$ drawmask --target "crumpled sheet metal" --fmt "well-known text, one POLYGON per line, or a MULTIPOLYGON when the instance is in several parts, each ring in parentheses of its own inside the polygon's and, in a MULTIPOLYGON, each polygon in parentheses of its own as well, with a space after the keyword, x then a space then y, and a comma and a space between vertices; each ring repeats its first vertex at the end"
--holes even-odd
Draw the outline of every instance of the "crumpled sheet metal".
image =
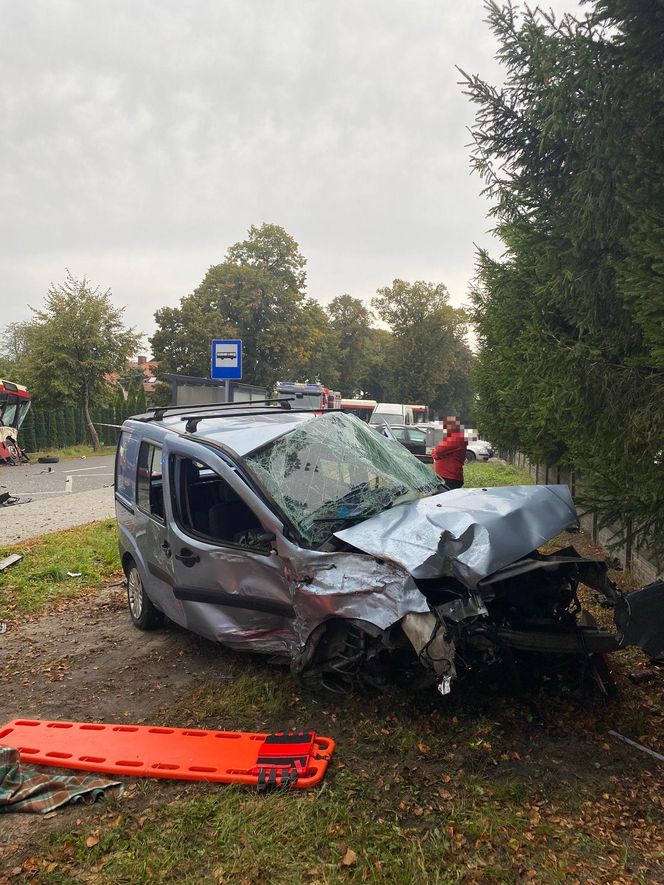
MULTIPOLYGON (((226 579, 224 586, 240 599, 255 601, 259 604, 292 605, 293 617, 232 605, 210 605, 204 602, 188 601, 186 613, 186 625, 188 629, 235 649, 293 657, 301 651, 311 633, 325 620, 334 617, 362 620, 384 631, 409 613, 429 612, 428 603, 404 568, 389 562, 377 562, 371 557, 360 554, 330 553, 303 550, 281 539, 280 552, 286 567, 287 583, 271 585, 260 567, 249 568, 237 586, 226 579)), ((222 568, 220 561, 214 567, 222 568)))
POLYGON ((302 645, 319 623, 332 617, 362 620, 384 630, 400 620, 408 613, 430 611, 427 601, 405 569, 388 562, 379 563, 371 558, 352 554, 313 554, 319 561, 306 561, 306 569, 311 577, 295 584, 293 603, 296 614, 294 629, 302 645))
POLYGON ((416 578, 454 577, 470 588, 475 588, 478 582, 540 546, 577 521, 577 516, 568 487, 564 485, 546 486, 518 486, 483 489, 459 489, 397 506, 356 525, 336 532, 337 537, 368 554, 389 559, 403 566, 416 578))

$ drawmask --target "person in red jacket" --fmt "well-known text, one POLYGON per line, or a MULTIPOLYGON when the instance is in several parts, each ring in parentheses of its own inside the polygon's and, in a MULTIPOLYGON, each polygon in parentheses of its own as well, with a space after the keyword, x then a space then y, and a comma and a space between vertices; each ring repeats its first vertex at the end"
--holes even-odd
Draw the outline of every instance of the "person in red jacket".
POLYGON ((461 488, 464 482, 463 467, 465 461, 467 446, 467 440, 462 426, 456 417, 448 416, 443 423, 446 433, 444 438, 432 451, 435 473, 442 478, 449 489, 461 488))

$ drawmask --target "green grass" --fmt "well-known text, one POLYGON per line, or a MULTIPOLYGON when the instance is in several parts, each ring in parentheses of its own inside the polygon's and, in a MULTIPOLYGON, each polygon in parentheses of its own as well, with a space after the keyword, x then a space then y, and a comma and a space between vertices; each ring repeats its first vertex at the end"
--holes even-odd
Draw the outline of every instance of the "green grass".
POLYGON ((530 474, 524 469, 514 466, 490 463, 476 463, 464 465, 464 487, 495 487, 499 486, 533 484, 530 474))
MULTIPOLYGON (((449 699, 389 687, 385 694, 341 697, 304 694, 286 669, 265 658, 219 650, 219 668, 228 681, 192 679, 191 690, 160 712, 160 724, 261 731, 310 726, 338 742, 324 785, 314 790, 258 795, 248 788, 150 780, 129 781, 128 795, 69 813, 65 831, 35 836, 23 873, 42 883, 96 882, 269 883, 482 883, 662 880, 660 787, 652 772, 606 740, 608 727, 626 732, 631 721, 640 736, 661 731, 662 703, 644 706, 642 694, 626 693, 609 708, 548 693, 534 699, 546 713, 546 725, 533 721, 532 706, 488 685, 486 676, 458 685, 449 699)), ((81 579, 62 578, 67 570, 85 571, 85 585, 95 587, 119 568, 112 520, 16 547, 27 559, 0 579, 0 604, 20 597, 27 608, 76 589, 81 579)), ((497 465, 472 465, 466 469, 467 485, 488 486, 530 482, 523 470, 497 465)))
POLYGON ((72 459, 78 459, 84 457, 105 456, 103 455, 115 454, 116 449, 116 445, 106 445, 100 444, 100 448, 95 452, 90 445, 80 444, 81 445, 70 446, 62 448, 53 448, 36 452, 27 452, 31 461, 36 462, 39 457, 50 456, 58 456, 61 460, 72 459))
POLYGON ((0 558, 16 552, 23 555, 23 560, 0 573, 0 618, 10 618, 22 613, 34 613, 44 609, 51 602, 60 598, 71 598, 85 591, 103 586, 120 568, 115 520, 109 519, 104 521, 45 535, 13 546, 0 548, 0 558), (71 578, 66 572, 81 572, 81 577, 71 578))
MULTIPOLYGON (((570 784, 555 776, 543 778, 538 758, 549 764, 548 754, 560 757, 565 751, 542 740, 543 728, 529 724, 527 710, 508 699, 481 698, 480 705, 494 704, 491 717, 478 716, 477 697, 458 698, 449 705, 436 698, 413 698, 392 688, 382 697, 302 696, 288 674, 255 659, 225 654, 224 666, 239 673, 236 683, 206 683, 183 708, 171 710, 172 723, 192 720, 205 728, 224 723, 249 730, 267 718, 275 729, 306 721, 339 741, 323 786, 311 791, 276 792, 260 795, 244 787, 143 781, 131 786, 129 799, 112 800, 77 814, 76 827, 46 838, 33 852, 41 881, 256 883, 337 882, 407 883, 614 881, 634 871, 644 860, 633 845, 616 851, 606 843, 619 815, 641 838, 642 797, 608 803, 603 795, 621 789, 616 778, 594 779, 584 773, 570 784), (533 762, 511 763, 516 747, 522 755, 533 753, 533 762), (273 699, 267 716, 259 695, 273 699)), ((576 705, 558 705, 560 734, 575 735, 575 747, 587 741, 576 705)), ((658 820, 647 821, 648 834, 658 835, 658 820)), ((549 728, 549 741, 559 733, 549 728)))

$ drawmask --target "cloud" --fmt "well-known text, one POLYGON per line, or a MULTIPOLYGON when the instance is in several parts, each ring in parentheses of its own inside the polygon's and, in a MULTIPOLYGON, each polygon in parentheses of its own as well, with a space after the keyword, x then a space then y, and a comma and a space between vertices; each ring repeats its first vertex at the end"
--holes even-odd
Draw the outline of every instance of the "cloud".
POLYGON ((309 293, 326 301, 343 292, 369 297, 395 277, 446 282, 456 301, 463 300, 473 269, 473 242, 489 243, 485 201, 479 195, 481 182, 469 174, 467 129, 474 113, 460 90, 455 64, 495 81, 501 76, 493 57, 495 46, 480 3, 457 5, 437 0, 298 0, 222 0, 185 4, 87 0, 37 0, 24 4, 0 0, 4 26, 0 47, 0 197, 2 204, 0 268, 5 322, 25 318, 27 302, 38 303, 51 281, 63 277, 65 266, 113 290, 116 302, 127 305, 127 319, 146 329, 154 309, 191 291, 231 244, 243 238, 250 223, 279 222, 297 239, 308 261, 309 293))

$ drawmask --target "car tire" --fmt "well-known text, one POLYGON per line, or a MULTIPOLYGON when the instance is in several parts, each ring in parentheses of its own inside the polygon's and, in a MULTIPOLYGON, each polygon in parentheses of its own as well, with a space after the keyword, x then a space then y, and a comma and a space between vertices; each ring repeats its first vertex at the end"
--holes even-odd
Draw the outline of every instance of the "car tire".
POLYGON ((475 454, 473 451, 467 450, 465 457, 465 462, 468 463, 474 463, 477 459, 475 454))
POLYGON ((141 630, 151 630, 159 628, 163 623, 163 613, 154 606, 145 591, 137 566, 132 559, 129 563, 126 573, 127 581, 127 602, 130 615, 134 626, 141 630))
POLYGON ((44 456, 38 458, 38 463, 45 464, 53 464, 59 462, 59 457, 55 456, 44 456))

